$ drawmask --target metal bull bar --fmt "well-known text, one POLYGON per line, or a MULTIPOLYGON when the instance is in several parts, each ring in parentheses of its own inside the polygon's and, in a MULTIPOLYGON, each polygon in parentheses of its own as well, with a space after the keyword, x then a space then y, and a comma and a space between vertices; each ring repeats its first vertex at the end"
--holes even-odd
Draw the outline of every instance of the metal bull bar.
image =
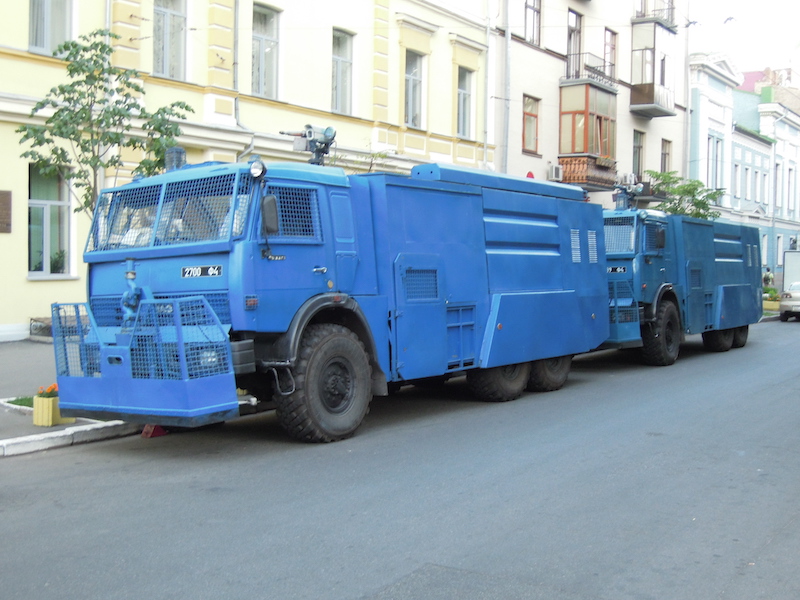
POLYGON ((141 300, 132 325, 120 327, 99 327, 87 303, 52 304, 54 345, 60 406, 63 415, 122 419, 130 422, 187 426, 191 427, 225 420, 238 416, 238 402, 228 334, 204 296, 141 300))

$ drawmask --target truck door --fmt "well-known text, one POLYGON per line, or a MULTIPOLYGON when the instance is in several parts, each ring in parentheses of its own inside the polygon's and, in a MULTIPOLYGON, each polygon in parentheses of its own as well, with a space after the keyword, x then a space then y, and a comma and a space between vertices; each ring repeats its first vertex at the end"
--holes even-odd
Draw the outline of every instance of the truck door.
POLYGON ((447 371, 447 335, 445 297, 443 276, 438 255, 400 253, 394 263, 396 307, 393 323, 394 349, 392 370, 395 377, 406 380, 439 375, 447 371))
POLYGON ((684 327, 690 333, 702 333, 708 325, 713 324, 713 306, 714 284, 713 280, 714 266, 714 239, 712 224, 684 221, 682 234, 685 263, 686 314, 684 327))
POLYGON ((359 261, 358 258, 351 200, 349 194, 341 192, 332 192, 330 196, 329 203, 333 228, 333 238, 335 249, 335 278, 332 273, 330 279, 334 284, 334 290, 344 292, 352 292, 359 261))
POLYGON ((284 331, 300 305, 307 299, 318 294, 330 291, 334 288, 336 265, 332 243, 326 239, 323 229, 323 209, 320 196, 324 193, 324 189, 311 186, 269 184, 264 193, 276 196, 278 208, 279 232, 265 239, 259 234, 259 250, 254 259, 256 263, 255 274, 255 287, 260 299, 260 328, 265 331, 284 331))

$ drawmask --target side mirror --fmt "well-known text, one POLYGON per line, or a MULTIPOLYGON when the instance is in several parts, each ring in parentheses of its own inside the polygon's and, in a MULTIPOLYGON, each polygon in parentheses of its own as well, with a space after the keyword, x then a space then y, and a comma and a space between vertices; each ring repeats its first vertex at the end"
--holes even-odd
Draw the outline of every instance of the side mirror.
POLYGON ((666 231, 663 226, 659 225, 656 230, 655 235, 655 244, 657 249, 664 249, 666 245, 666 231))
POLYGON ((261 235, 265 238, 272 234, 279 232, 279 223, 277 203, 277 199, 275 195, 266 195, 261 198, 260 212, 261 210, 261 235))

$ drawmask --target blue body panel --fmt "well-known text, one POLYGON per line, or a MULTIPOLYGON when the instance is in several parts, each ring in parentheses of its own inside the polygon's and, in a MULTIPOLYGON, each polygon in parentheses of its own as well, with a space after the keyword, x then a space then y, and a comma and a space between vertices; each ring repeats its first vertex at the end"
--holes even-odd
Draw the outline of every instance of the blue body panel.
POLYGON ((228 348, 229 334, 271 341, 264 364, 294 365, 292 337, 320 311, 351 307, 364 325, 365 345, 373 350, 373 365, 390 381, 401 381, 587 352, 609 337, 607 286, 602 209, 585 202, 580 188, 441 165, 416 166, 411 175, 375 174, 347 176, 340 170, 304 165, 270 165, 263 187, 247 180, 247 165, 212 165, 165 174, 110 191, 111 206, 94 226, 85 257, 90 266, 88 307, 77 311, 58 304, 53 313, 61 319, 59 380, 63 406, 72 414, 101 414, 146 422, 179 424, 228 419, 236 410, 236 380, 227 355, 216 346, 180 337, 200 330, 228 348), (260 194, 276 197, 280 230, 265 239, 261 232, 260 194), (193 321, 178 326, 169 320, 186 298, 202 298, 203 329, 193 321), (134 285, 124 278, 132 263, 141 297, 135 324, 125 321, 124 293, 134 285), (140 226, 136 243, 127 241, 121 219, 144 221, 143 216, 155 216, 150 230, 140 226), (228 365, 225 369, 193 376, 187 366, 197 357, 200 362, 228 365), (197 215, 204 217, 204 236, 179 242, 176 235, 198 230, 197 215), (206 179, 212 192, 185 192, 206 179), (150 321, 141 316, 143 308, 152 312, 150 321), (230 199, 220 190, 230 184, 230 199), (159 367, 164 356, 171 369, 159 367))

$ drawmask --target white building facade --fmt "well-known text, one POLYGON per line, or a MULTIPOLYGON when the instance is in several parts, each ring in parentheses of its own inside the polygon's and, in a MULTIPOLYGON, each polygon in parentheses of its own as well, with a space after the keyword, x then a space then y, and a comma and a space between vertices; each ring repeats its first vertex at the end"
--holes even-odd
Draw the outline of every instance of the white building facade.
POLYGON ((800 115, 790 99, 794 96, 788 88, 765 86, 757 93, 735 89, 742 83, 742 76, 724 56, 713 54, 693 54, 690 59, 692 90, 691 103, 692 119, 689 143, 690 164, 688 178, 701 180, 708 188, 725 190, 718 207, 723 220, 745 223, 758 227, 761 234, 762 267, 774 273, 776 287, 782 288, 784 252, 796 248, 800 232, 800 209, 797 185, 798 160, 800 156, 800 115))

